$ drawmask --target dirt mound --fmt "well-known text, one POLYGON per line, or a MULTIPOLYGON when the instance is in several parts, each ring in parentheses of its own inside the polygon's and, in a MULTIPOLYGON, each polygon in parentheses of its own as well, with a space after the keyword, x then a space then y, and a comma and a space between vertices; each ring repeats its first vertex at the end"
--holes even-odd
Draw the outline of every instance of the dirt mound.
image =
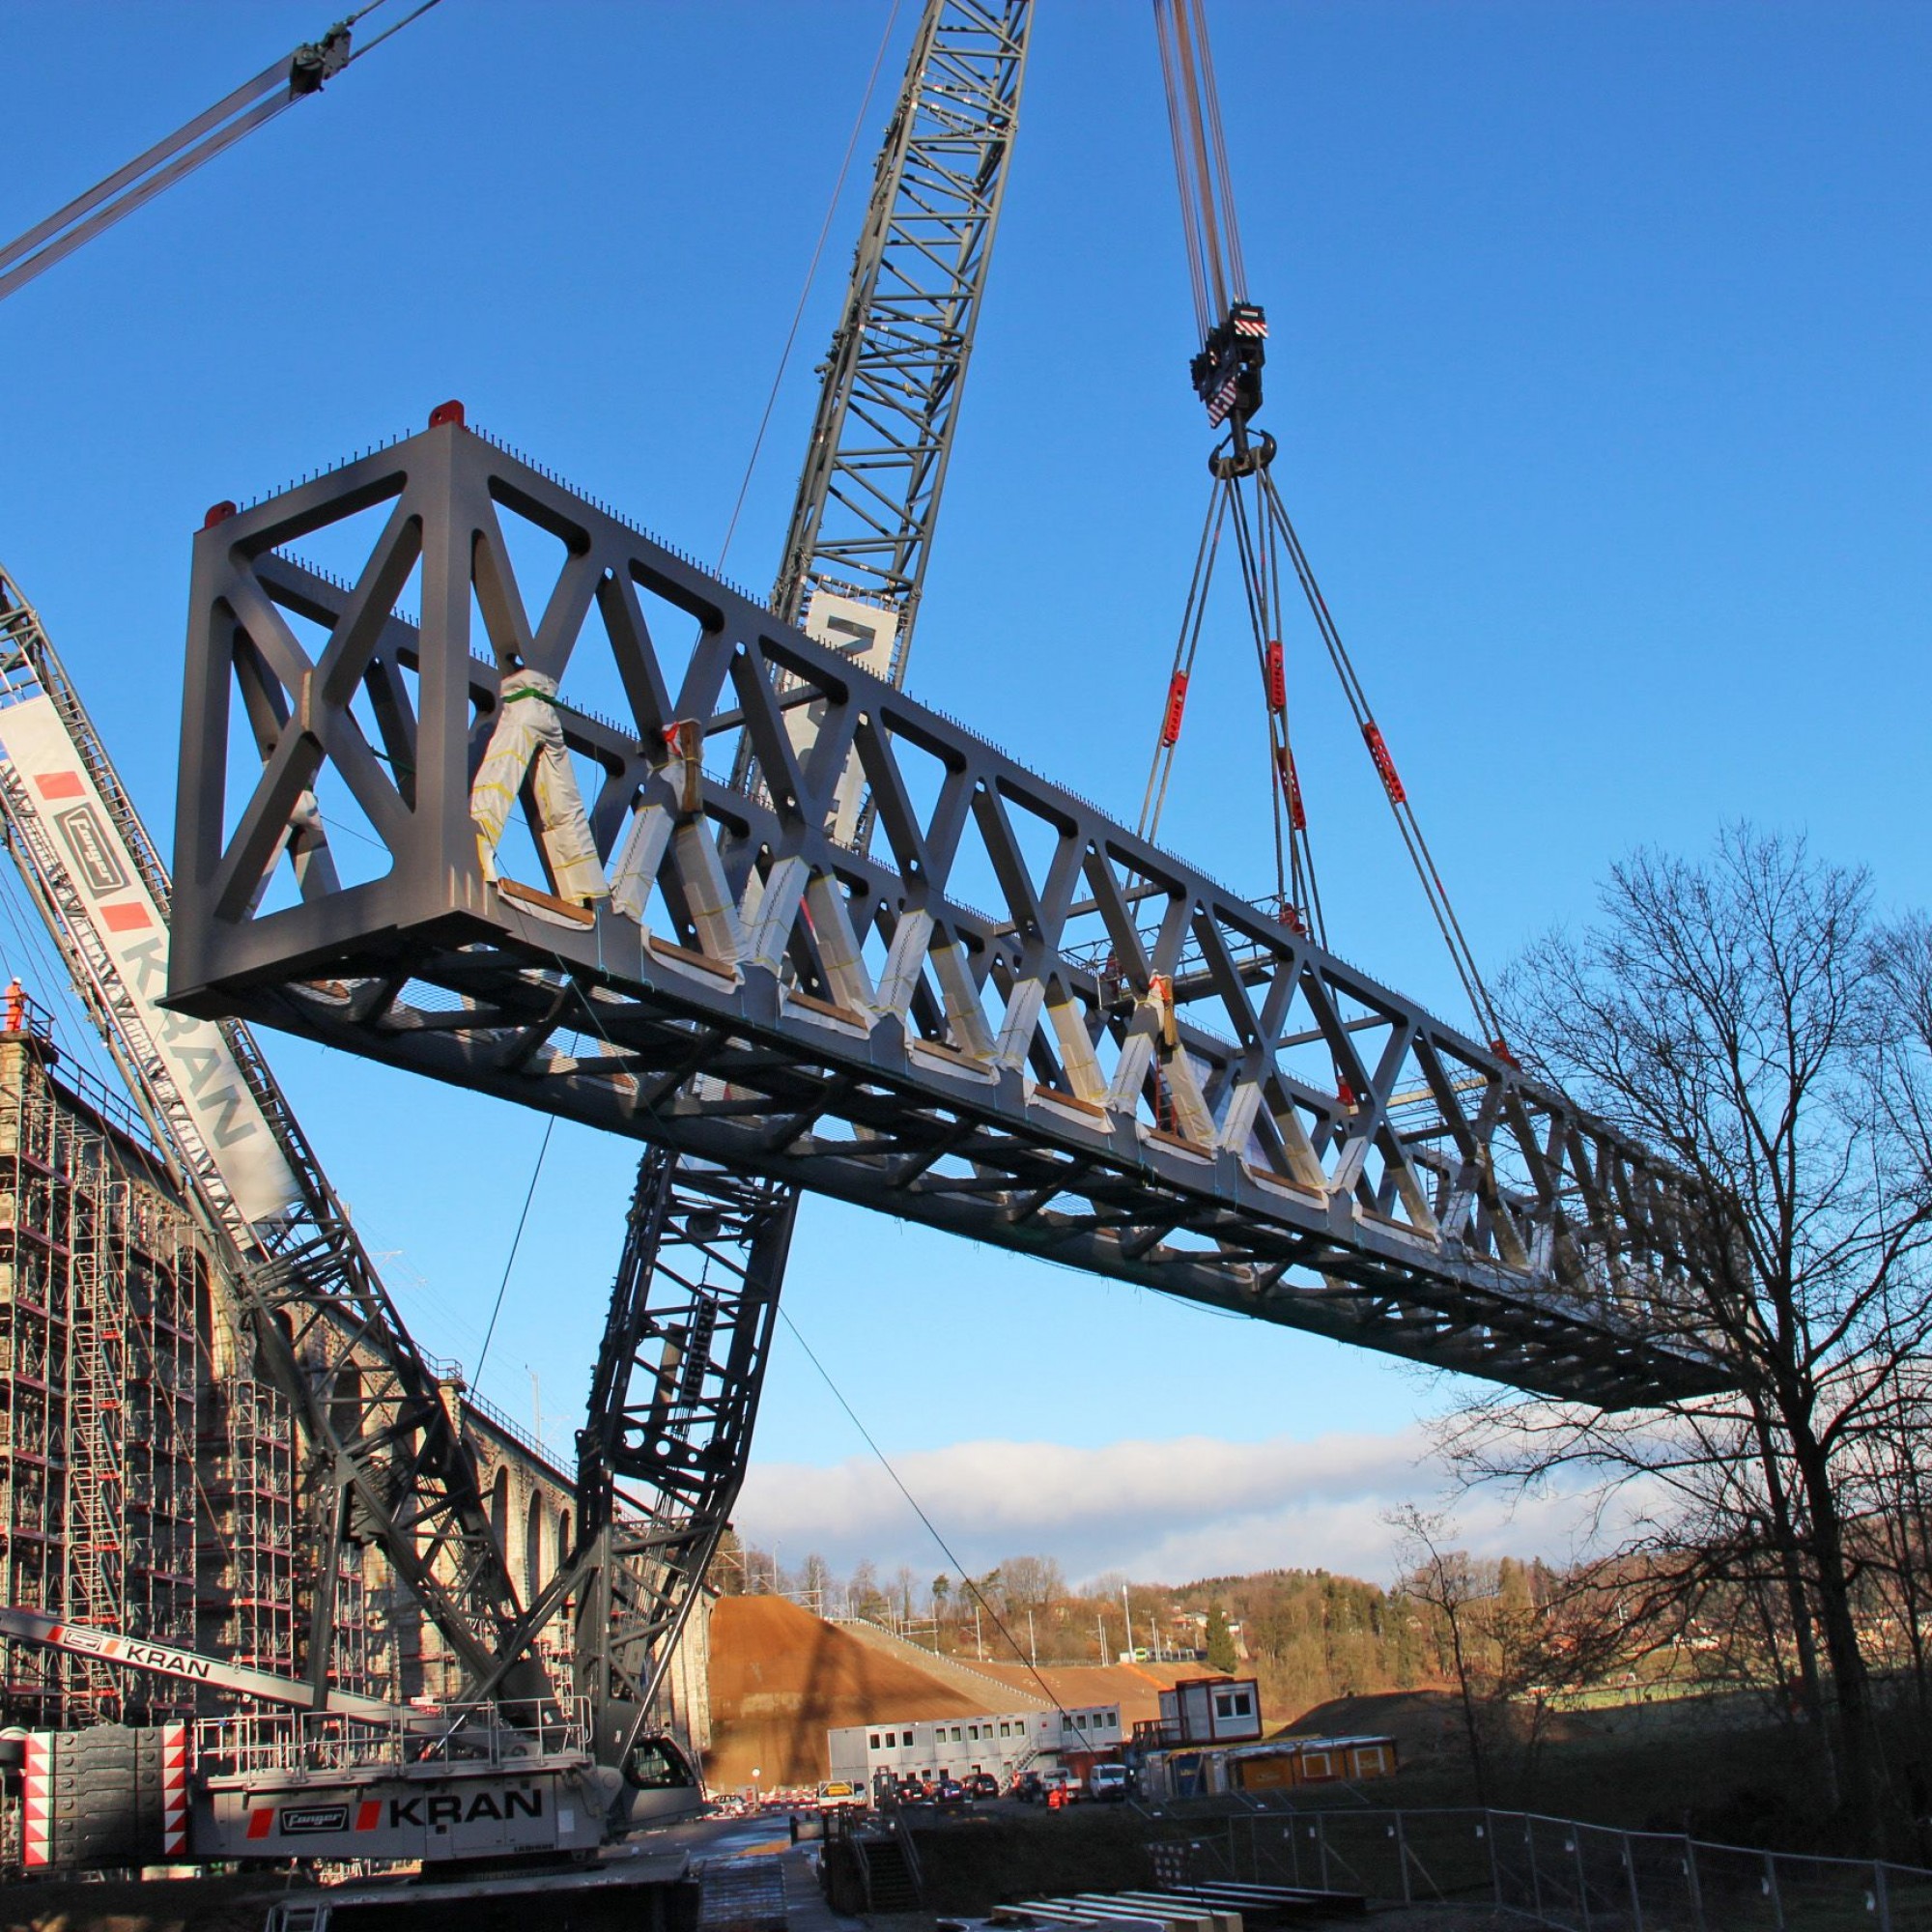
POLYGON ((915 1665, 882 1654, 785 1600, 770 1597, 727 1597, 718 1601, 711 1619, 709 1682, 713 1743, 704 1767, 708 1785, 725 1791, 756 1781, 762 1787, 817 1783, 829 1776, 826 1731, 836 1727, 977 1715, 988 1705, 927 1676, 915 1665))
POLYGON ((1311 1708, 1273 1735, 1326 1736, 1389 1736, 1396 1739, 1400 1760, 1406 1765, 1461 1749, 1461 1716, 1454 1695, 1444 1690, 1369 1693, 1335 1698, 1311 1708))
POLYGON ((971 1661, 971 1667, 1039 1697, 1041 1679, 1052 1696, 1066 1709, 1119 1706, 1122 1725, 1129 1733, 1134 1722, 1158 1719, 1158 1693, 1179 1679, 1206 1674, 1200 1665, 1108 1665, 1040 1666, 1037 1675, 1024 1663, 971 1661))

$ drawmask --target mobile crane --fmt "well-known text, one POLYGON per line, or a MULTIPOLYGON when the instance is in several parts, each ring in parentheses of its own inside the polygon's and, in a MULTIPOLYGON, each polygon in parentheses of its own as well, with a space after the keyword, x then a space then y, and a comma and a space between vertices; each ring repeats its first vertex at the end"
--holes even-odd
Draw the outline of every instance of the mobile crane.
MULTIPOLYGON (((92 1776, 56 1803, 63 1760, 107 1741, 45 1733, 27 1740, 28 1811, 47 1827, 26 1838, 28 1862, 128 1862, 155 1856, 426 1859, 571 1853, 698 1809, 702 1789, 674 1741, 642 1733, 640 1707, 592 1713, 586 1699, 558 1702, 519 1626, 522 1607, 443 1398, 245 1028, 184 1020, 154 1004, 164 974, 169 883, 136 812, 33 607, 0 571, 0 809, 14 856, 93 1020, 218 1257, 251 1329, 258 1364, 289 1399, 311 1445, 311 1523, 322 1532, 306 1682, 13 1607, 0 1608, 0 1636, 186 1680, 291 1713, 161 1727, 160 1751, 189 1796, 181 1825, 115 1810, 116 1778, 92 1776), (342 1537, 373 1540, 475 1679, 489 1677, 495 1694, 424 1710, 345 1691, 330 1681, 329 1596, 342 1537), (124 1830, 100 1827, 102 1804, 124 1830)), ((155 1740, 121 1731, 130 1760, 155 1740)))
POLYGON ((17 1608, 0 1607, 0 1636, 186 1681, 276 1710, 131 1730, 28 1734, 22 1738, 23 1863, 30 1869, 71 1863, 132 1863, 178 1857, 198 1861, 270 1859, 443 1861, 590 1854, 620 1835, 694 1814, 698 1784, 677 1747, 667 1738, 637 1738, 621 1767, 597 1763, 588 1708, 554 1709, 534 1724, 509 1722, 501 1703, 460 1703, 418 1708, 330 1689, 324 1700, 309 1684, 164 1644, 73 1625, 17 1608), (156 1757, 160 1775, 146 1782, 115 1774, 156 1757))

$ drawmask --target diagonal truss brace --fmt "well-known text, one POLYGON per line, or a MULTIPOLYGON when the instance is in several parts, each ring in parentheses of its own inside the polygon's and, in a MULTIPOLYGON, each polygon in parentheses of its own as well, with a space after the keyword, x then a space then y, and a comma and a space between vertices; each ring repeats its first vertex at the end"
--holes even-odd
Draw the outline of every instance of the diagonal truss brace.
POLYGON ((171 998, 185 1011, 248 1017, 682 1151, 1185 1297, 1565 1397, 1620 1406, 1717 1386, 1719 1372, 1685 1334, 1678 1257, 1703 1207, 1690 1183, 1497 1055, 954 724, 811 640, 690 562, 458 424, 446 423, 216 524, 197 539, 182 772, 171 998), (609 894, 564 900, 539 837, 526 878, 483 876, 469 788, 524 668, 549 679, 609 894), (303 802, 333 785, 363 813, 389 869, 351 883, 314 850, 327 823, 303 802), (283 555, 283 548, 362 516, 354 584, 335 583, 283 555), (877 813, 860 849, 827 835, 828 799, 856 753, 877 813), (522 582, 505 532, 519 519, 563 546, 552 580, 522 582), (750 799, 714 779, 749 739, 765 796, 750 799), (261 777, 231 781, 230 718, 245 713, 261 777), (420 626, 396 614, 411 582, 420 581, 420 626), (310 840, 309 864, 282 863, 296 838, 310 840), (581 693, 629 712, 611 724, 581 693))

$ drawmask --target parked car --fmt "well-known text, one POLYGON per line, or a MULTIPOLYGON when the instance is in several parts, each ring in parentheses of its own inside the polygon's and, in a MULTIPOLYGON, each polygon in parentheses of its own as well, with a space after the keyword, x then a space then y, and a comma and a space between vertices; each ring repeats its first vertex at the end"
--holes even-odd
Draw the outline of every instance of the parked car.
POLYGON ((963 1805, 967 1800, 967 1793, 963 1784, 957 1779, 948 1776, 939 1781, 933 1793, 935 1803, 942 1807, 963 1805))
POLYGON ((1024 1803, 1038 1803, 1043 1798, 1044 1788, 1040 1775, 1030 1770, 1019 1774, 1015 1776, 1009 1789, 1009 1795, 1024 1803))
POLYGON ((1088 1774, 1086 1796, 1099 1802, 1123 1802, 1129 1795, 1129 1774, 1122 1764, 1098 1763, 1091 1767, 1088 1774))
POLYGON ((1063 1803, 1071 1803, 1081 1795, 1081 1785, 1072 1772, 1064 1768, 1058 1768, 1042 1774, 1041 1782, 1043 1792, 1049 1799, 1056 1790, 1060 1792, 1063 1803))
POLYGON ((966 1794, 969 1800, 987 1800, 996 1799, 1001 1795, 997 1777, 983 1772, 974 1774, 964 1780, 966 1794))

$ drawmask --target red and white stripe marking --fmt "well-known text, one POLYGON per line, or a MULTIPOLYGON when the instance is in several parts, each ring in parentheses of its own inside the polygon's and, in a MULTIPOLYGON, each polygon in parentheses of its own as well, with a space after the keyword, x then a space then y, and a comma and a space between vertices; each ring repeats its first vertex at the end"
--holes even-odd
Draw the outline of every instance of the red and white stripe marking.
POLYGON ((186 1853, 188 1804, 187 1782, 187 1728, 185 1722, 173 1722, 162 1726, 162 1852, 164 1857, 182 1856, 186 1853))
POLYGON ((43 1868, 51 1864, 52 1803, 52 1736, 45 1733, 30 1733, 24 1743, 22 1863, 28 1868, 43 1868))

